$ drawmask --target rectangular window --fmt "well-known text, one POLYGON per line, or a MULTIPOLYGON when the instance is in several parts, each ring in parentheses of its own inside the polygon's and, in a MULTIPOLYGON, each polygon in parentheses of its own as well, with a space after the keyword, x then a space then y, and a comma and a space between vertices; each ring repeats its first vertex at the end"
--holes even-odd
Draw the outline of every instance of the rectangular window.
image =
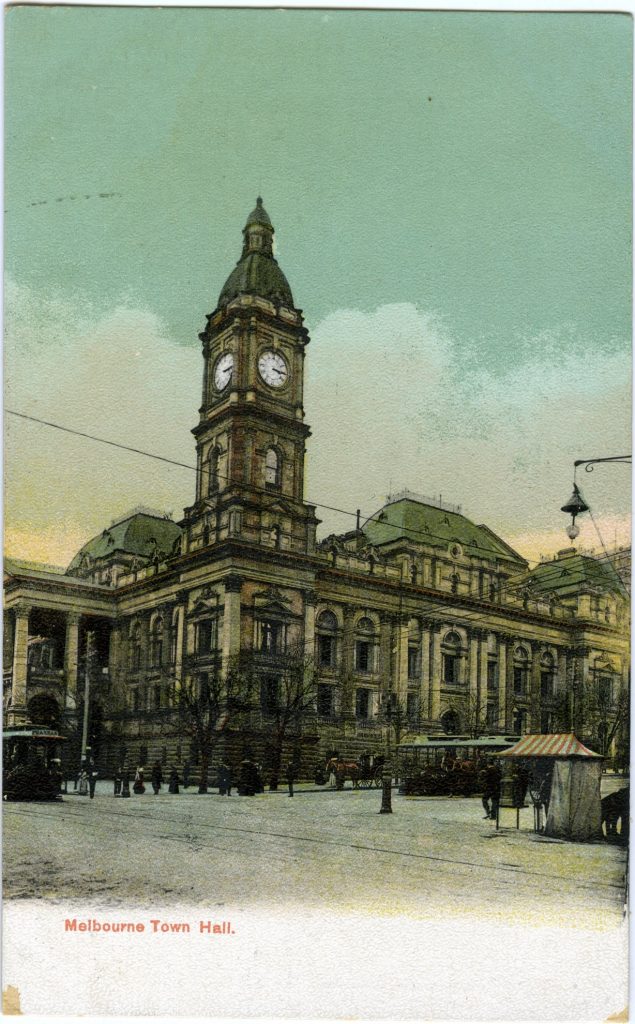
POLYGON ((139 689, 134 689, 132 695, 132 707, 134 711, 138 711, 140 708, 140 700, 139 689))
POLYGON ((326 685, 318 684, 317 691, 317 710, 319 715, 323 717, 331 717, 333 713, 333 687, 326 685))
POLYGON ((269 654, 276 654, 281 652, 283 648, 283 627, 281 623, 269 621, 266 621, 261 624, 261 652, 269 654))
POLYGON ((355 668, 361 672, 371 672, 371 644, 366 641, 357 641, 355 649, 355 668))
POLYGON ((408 679, 415 680, 419 677, 419 648, 415 645, 408 645, 408 679))
POLYGON ((514 673, 513 677, 514 681, 514 694, 523 694, 525 691, 525 682, 526 670, 523 668, 518 666, 514 666, 514 673))
POLYGON ((457 684, 459 681, 459 658, 457 655, 449 654, 443 654, 444 672, 444 682, 447 684, 457 684))
POLYGON ((417 694, 411 693, 407 693, 407 699, 406 710, 408 722, 412 724, 417 722, 419 717, 419 698, 417 694))
POLYGON ((541 696, 545 699, 550 699, 553 697, 554 681, 554 676, 552 672, 541 672, 541 696))
POLYGON ((216 621, 211 619, 200 622, 197 627, 197 647, 199 656, 207 655, 213 652, 216 648, 216 621))
POLYGON ((333 667, 334 663, 334 652, 335 648, 334 637, 327 635, 322 635, 318 637, 318 660, 320 667, 333 667))
POLYGON ((487 667, 487 686, 489 690, 496 690, 498 682, 498 666, 496 661, 489 661, 487 667))
POLYGON ((155 708, 159 709, 161 706, 161 689, 160 685, 154 685, 154 702, 155 708))
POLYGON ((270 715, 275 713, 279 704, 279 680, 274 677, 268 677, 263 680, 261 686, 261 705, 264 714, 270 715))
POLYGON ((367 719, 369 717, 370 697, 370 691, 366 689, 357 689, 356 694, 356 717, 363 719, 367 719))
POLYGON ((605 708, 610 706, 612 702, 612 682, 610 678, 605 677, 601 677, 598 682, 598 703, 601 708, 605 708))

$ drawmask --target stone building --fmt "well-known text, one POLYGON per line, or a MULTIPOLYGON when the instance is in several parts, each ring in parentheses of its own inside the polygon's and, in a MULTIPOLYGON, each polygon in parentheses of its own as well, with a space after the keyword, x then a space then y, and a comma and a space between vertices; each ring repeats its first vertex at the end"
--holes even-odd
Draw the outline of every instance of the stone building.
POLYGON ((308 766, 334 750, 348 756, 382 749, 388 735, 416 732, 481 733, 575 730, 595 743, 615 744, 617 713, 628 687, 628 595, 612 564, 567 549, 531 570, 524 558, 486 526, 473 524, 457 507, 407 491, 393 495, 376 514, 347 533, 316 540, 316 508, 304 501, 304 462, 310 430, 303 418, 303 380, 309 335, 286 278, 273 255, 273 228, 260 198, 243 231, 243 251, 200 335, 205 373, 198 421, 193 429, 197 458, 194 498, 179 524, 151 509, 137 508, 85 544, 66 571, 8 559, 5 566, 4 708, 6 722, 53 722, 76 738, 86 684, 90 690, 90 738, 104 772, 125 759, 130 763, 197 761, 200 752, 175 710, 175 696, 187 679, 199 686, 247 658, 260 686, 246 716, 223 733, 224 749, 234 761, 246 753, 268 761, 282 671, 292 657, 311 665, 312 703, 285 733, 285 749, 308 766))

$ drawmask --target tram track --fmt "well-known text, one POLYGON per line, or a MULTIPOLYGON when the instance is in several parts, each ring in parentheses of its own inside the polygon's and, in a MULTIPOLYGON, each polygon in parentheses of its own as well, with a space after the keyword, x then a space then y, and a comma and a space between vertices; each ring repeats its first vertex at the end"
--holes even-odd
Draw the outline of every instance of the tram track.
MULTIPOLYGON (((164 828, 167 823, 182 828, 192 827, 226 833, 229 838, 232 834, 310 844, 316 847, 335 847, 385 855, 396 858, 426 861, 446 866, 446 870, 452 867, 466 868, 488 874, 504 873, 517 879, 524 877, 543 880, 561 887, 563 878, 556 874, 504 863, 490 864, 417 851, 403 850, 371 844, 342 841, 331 837, 302 835, 292 832, 275 831, 259 828, 248 828, 235 825, 229 826, 193 818, 167 817, 135 812, 133 820, 155 823, 164 828)), ((596 893, 600 899, 609 900, 608 892, 624 890, 621 884, 592 879, 584 882, 576 881, 576 888, 587 889, 596 893), (598 890, 607 890, 607 897, 599 896, 598 890)), ((44 817, 59 818, 52 810, 19 808, 18 814, 36 819, 44 817)), ((92 822, 84 817, 80 809, 74 810, 64 805, 64 812, 87 829, 92 828, 92 822)), ((188 841, 180 830, 172 835, 155 833, 146 838, 183 843, 188 841)), ((204 840, 190 837, 201 848, 227 852, 226 848, 217 846, 204 840)), ((131 814, 108 808, 108 816, 130 820, 131 814)), ((402 833, 403 838, 416 838, 416 833, 402 833)), ((16 811, 15 805, 11 805, 11 811, 16 811)))

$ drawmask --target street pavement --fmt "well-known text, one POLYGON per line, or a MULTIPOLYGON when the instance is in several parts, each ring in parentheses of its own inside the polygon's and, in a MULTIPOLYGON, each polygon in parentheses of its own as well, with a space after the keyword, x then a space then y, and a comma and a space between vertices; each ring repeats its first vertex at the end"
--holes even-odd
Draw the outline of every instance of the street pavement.
POLYGON ((501 830, 484 818, 480 798, 405 798, 392 791, 393 814, 380 814, 381 790, 338 792, 300 785, 291 800, 285 788, 251 797, 200 795, 191 788, 176 795, 147 793, 127 799, 114 798, 111 783, 99 782, 94 800, 72 794, 54 803, 3 803, 5 900, 82 903, 109 908, 189 904, 213 908, 317 909, 429 918, 439 914, 469 914, 511 922, 602 928, 615 926, 623 915, 626 850, 605 842, 573 844, 534 835, 532 809, 521 811, 521 829, 516 831, 514 810, 501 811, 501 830))

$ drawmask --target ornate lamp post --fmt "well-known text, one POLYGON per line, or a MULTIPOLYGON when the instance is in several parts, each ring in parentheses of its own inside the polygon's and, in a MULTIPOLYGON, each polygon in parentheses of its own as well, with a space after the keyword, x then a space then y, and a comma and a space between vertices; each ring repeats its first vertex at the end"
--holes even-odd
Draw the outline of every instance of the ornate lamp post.
POLYGON ((392 813, 391 797, 392 789, 391 739, 392 721, 393 706, 392 705, 392 694, 388 694, 386 700, 386 710, 385 712, 387 725, 386 738, 386 755, 382 772, 382 801, 379 813, 382 814, 392 813))
POLYGON ((580 530, 575 520, 577 516, 590 511, 589 507, 586 503, 576 482, 577 466, 585 465, 585 472, 592 472, 595 464, 600 463, 611 463, 630 464, 632 460, 632 455, 624 455, 620 456, 604 457, 585 460, 575 460, 574 465, 574 473, 573 492, 571 498, 560 510, 571 515, 572 520, 566 531, 572 542, 579 534, 580 530))

